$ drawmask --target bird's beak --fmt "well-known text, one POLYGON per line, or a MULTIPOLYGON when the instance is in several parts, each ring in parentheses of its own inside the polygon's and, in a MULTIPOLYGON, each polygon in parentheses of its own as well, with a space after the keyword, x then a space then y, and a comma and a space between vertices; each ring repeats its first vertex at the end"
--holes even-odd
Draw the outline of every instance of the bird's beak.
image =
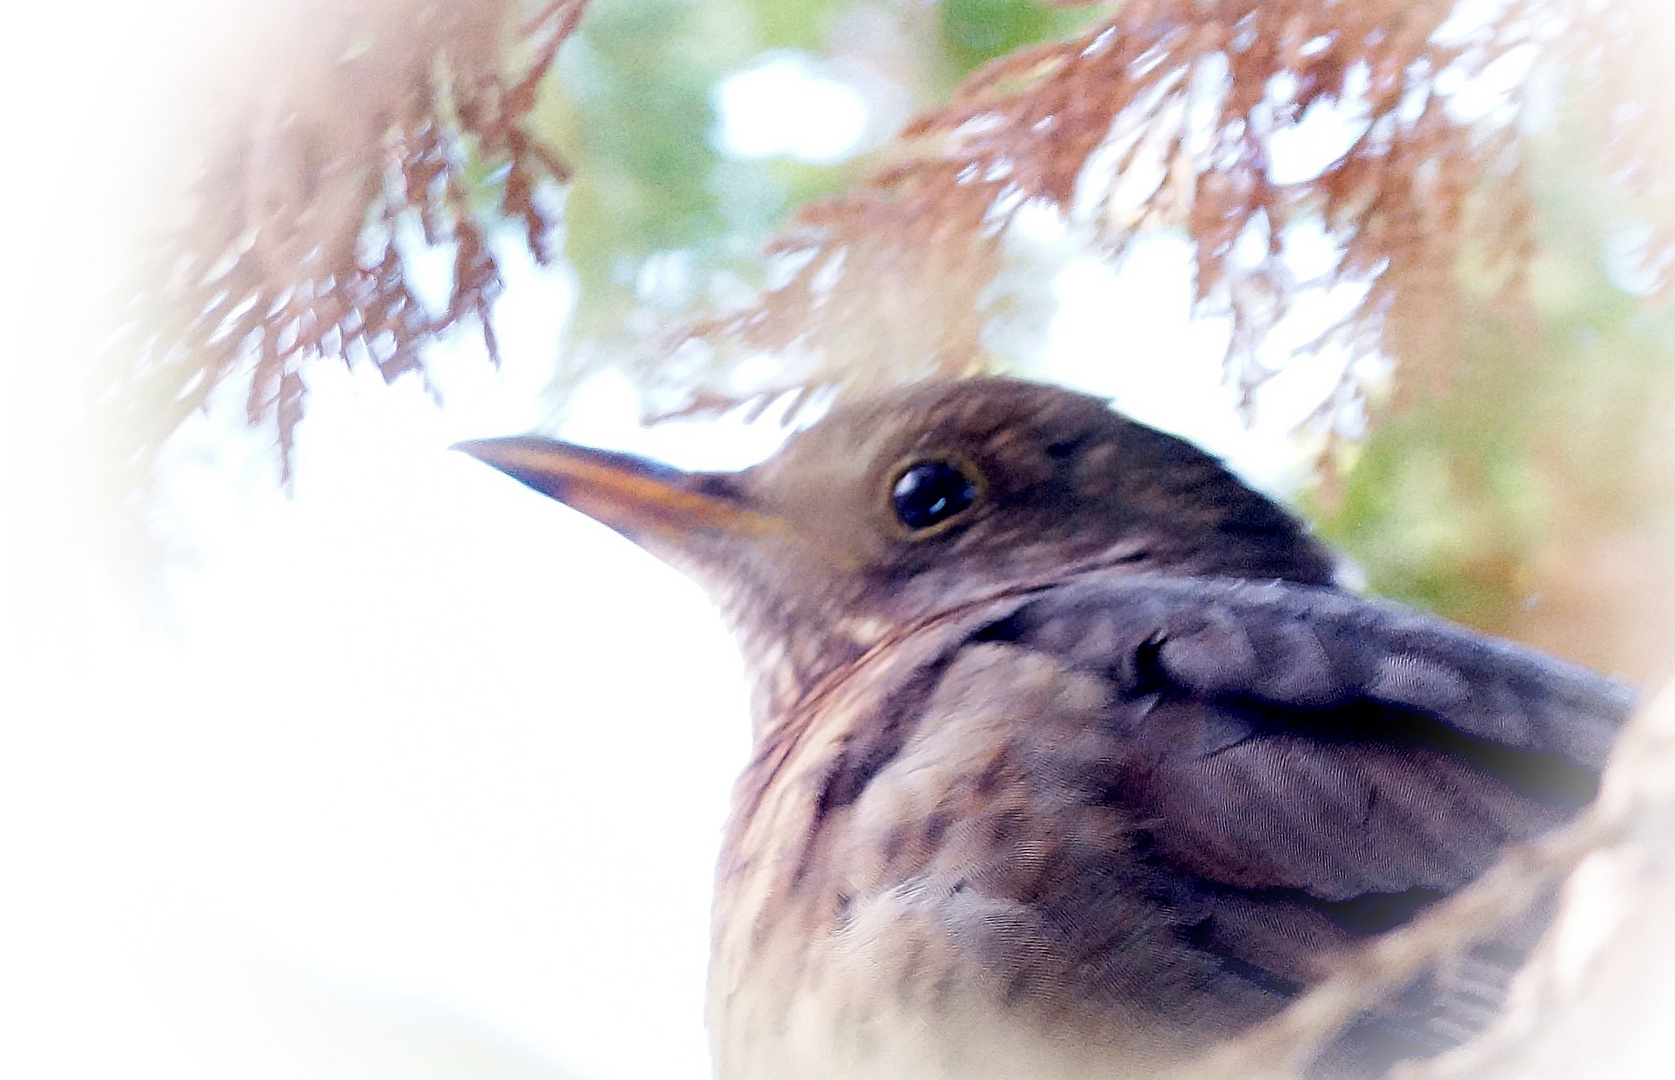
POLYGON ((628 454, 585 447, 533 436, 470 440, 453 446, 531 487, 591 517, 639 543, 666 541, 683 548, 696 536, 704 534, 741 537, 777 531, 777 519, 748 508, 724 475, 686 472, 628 454))

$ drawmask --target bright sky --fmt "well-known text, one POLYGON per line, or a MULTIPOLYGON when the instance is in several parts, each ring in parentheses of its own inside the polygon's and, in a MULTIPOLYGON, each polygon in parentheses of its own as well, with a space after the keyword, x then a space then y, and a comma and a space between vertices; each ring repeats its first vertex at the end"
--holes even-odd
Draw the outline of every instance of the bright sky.
MULTIPOLYGON (((447 405, 436 408, 410 379, 387 389, 373 376, 319 364, 299 443, 294 499, 275 491, 265 436, 244 430, 236 400, 191 423, 167 452, 164 501, 190 550, 168 574, 172 619, 142 624, 97 582, 78 657, 29 674, 44 697, 12 749, 0 808, 19 829, 13 871, 52 886, 17 898, 4 960, 18 1034, 0 1039, 0 1073, 29 1077, 218 1078, 553 1078, 692 1080, 709 1075, 701 1015, 710 876, 730 782, 746 750, 744 694, 734 647, 698 590, 615 535, 444 447, 458 439, 533 428, 569 305, 563 279, 543 276, 511 253, 511 285, 495 313, 507 370, 494 374, 467 333, 439 364, 447 405)), ((1296 484, 1301 453, 1287 433, 1287 413, 1333 373, 1329 356, 1248 433, 1236 421, 1216 363, 1225 330, 1187 318, 1189 261, 1182 243, 1162 237, 1141 243, 1121 271, 1089 257, 1073 260, 1053 282, 1060 308, 1033 373, 1107 394, 1136 416, 1191 435, 1276 490, 1296 484), (1112 324, 1123 326, 1123 350, 1110 348, 1112 324)), ((853 95, 816 66, 779 54, 721 85, 722 142, 741 155, 841 156, 866 126, 853 95), (835 118, 817 141, 758 106, 800 95, 835 118)), ((585 388, 565 436, 714 468, 744 465, 770 451, 781 431, 731 422, 638 430, 633 390, 610 375, 585 388)), ((1032 225, 1046 244, 1060 225, 1032 225)))

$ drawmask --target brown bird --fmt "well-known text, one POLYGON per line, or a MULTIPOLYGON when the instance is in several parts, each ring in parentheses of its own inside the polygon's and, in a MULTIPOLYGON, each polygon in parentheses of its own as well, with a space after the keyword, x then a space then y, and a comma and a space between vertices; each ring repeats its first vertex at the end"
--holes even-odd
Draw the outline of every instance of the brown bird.
MULTIPOLYGON (((740 637, 755 687, 753 758, 738 784, 716 884, 709 1008, 717 1075, 725 1080, 1126 1080, 1163 1075, 1281 1009, 1357 946, 1481 875, 1505 848, 1567 821, 1595 795, 1597 774, 1633 698, 1623 687, 1555 660, 1340 588, 1333 558, 1294 518, 1189 444, 1119 416, 1094 398, 1022 382, 990 379, 931 384, 836 409, 760 466, 734 474, 682 473, 632 457, 530 437, 467 442, 462 449, 613 528, 704 583, 740 637)), ((1547 915, 1541 911, 1357 1022, 1317 1060, 1318 1076, 1375 1077, 1396 1059, 1433 1054, 1476 1031, 1495 1011, 1506 980, 1547 915)))

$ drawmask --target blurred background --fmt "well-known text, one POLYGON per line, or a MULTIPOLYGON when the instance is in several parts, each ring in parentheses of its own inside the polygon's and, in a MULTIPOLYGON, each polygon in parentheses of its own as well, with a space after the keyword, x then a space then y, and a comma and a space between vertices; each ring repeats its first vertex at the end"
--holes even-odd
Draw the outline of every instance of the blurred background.
MULTIPOLYGON (((567 6, 484 4, 492 49, 421 2, 321 20, 303 0, 268 8, 171 0, 13 13, 5 62, 14 122, 5 184, 4 588, 0 602, 0 854, 11 881, 0 900, 0 1069, 28 1077, 703 1077, 709 1071, 701 1017, 709 884, 729 784, 748 747, 739 661, 713 610, 693 586, 605 530, 446 449, 454 440, 535 429, 711 469, 748 466, 821 410, 783 390, 869 382, 865 358, 833 348, 814 362, 753 345, 695 353, 673 328, 694 317, 749 310, 820 257, 792 243, 789 263, 762 254, 802 207, 912 159, 898 136, 989 62, 1123 18, 1123 4, 1055 6, 1012 0, 604 0, 567 6), (368 130, 370 190, 402 189, 389 214, 356 217, 349 248, 366 266, 386 257, 408 305, 390 332, 400 348, 283 353, 266 400, 262 345, 193 367, 190 350, 116 348, 157 310, 254 258, 307 265, 320 245, 267 245, 261 225, 289 205, 301 237, 368 130), (434 222, 413 190, 399 99, 357 129, 358 104, 431 71, 433 41, 368 76, 392 10, 453 28, 449 93, 427 93, 407 131, 460 130, 436 165, 454 217, 434 222), (536 74, 515 127, 563 164, 520 190, 520 144, 464 106, 499 65, 536 74), (172 259, 218 197, 243 208, 226 247, 183 277, 172 259), (481 252, 458 240, 465 221, 480 229, 481 252), (493 286, 461 287, 488 264, 493 286)), ((1261 378, 1241 378, 1228 359, 1242 322, 1207 296, 1201 220, 1133 213, 1112 229, 1037 198, 1007 217, 970 331, 980 358, 935 356, 907 375, 978 367, 1077 386, 1220 454, 1251 483, 1297 507, 1356 561, 1369 589, 1653 686, 1675 658, 1675 354, 1657 192, 1618 183, 1626 169, 1570 82, 1527 63, 1476 68, 1449 98, 1462 131, 1486 117, 1517 135, 1522 246, 1518 304, 1502 303, 1505 273, 1468 237, 1440 307, 1406 315, 1405 338, 1319 337, 1378 291, 1376 263, 1350 274, 1331 211, 1305 207, 1261 236, 1252 258, 1298 286, 1253 347, 1261 378), (1398 347, 1445 318, 1455 329, 1443 347, 1398 347)), ((1374 124, 1340 80, 1321 109, 1280 109, 1262 168, 1272 185, 1308 187, 1374 124)), ((1467 4, 1449 32, 1464 42, 1515 4, 1467 4)))

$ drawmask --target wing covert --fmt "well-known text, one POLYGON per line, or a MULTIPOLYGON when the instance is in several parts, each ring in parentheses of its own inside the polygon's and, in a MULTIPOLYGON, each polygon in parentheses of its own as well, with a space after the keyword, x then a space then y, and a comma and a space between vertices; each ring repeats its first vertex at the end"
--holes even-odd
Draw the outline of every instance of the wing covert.
POLYGON ((1007 638, 1032 645, 1113 676, 1126 693, 1142 692, 1159 683, 1207 701, 1244 702, 1307 713, 1349 709, 1357 719, 1371 720, 1364 707, 1376 704, 1422 715, 1459 733, 1512 749, 1557 755, 1591 772, 1600 768, 1636 698, 1631 688, 1554 658, 1405 608, 1322 587, 1157 575, 1110 576, 1077 581, 1044 593, 984 633, 987 639, 1007 638))
POLYGON ((1069 584, 1036 597, 977 635, 1049 654, 1073 669, 1099 673, 1113 686, 1106 730, 1122 747, 1111 751, 1110 797, 1148 828, 1158 856, 1209 882, 1245 889, 1292 890, 1325 904, 1356 903, 1371 895, 1436 898, 1485 871, 1508 844, 1535 836, 1565 821, 1594 796, 1598 771, 1634 698, 1626 687, 1539 654, 1420 614, 1326 588, 1156 576, 1113 576, 1069 584))

